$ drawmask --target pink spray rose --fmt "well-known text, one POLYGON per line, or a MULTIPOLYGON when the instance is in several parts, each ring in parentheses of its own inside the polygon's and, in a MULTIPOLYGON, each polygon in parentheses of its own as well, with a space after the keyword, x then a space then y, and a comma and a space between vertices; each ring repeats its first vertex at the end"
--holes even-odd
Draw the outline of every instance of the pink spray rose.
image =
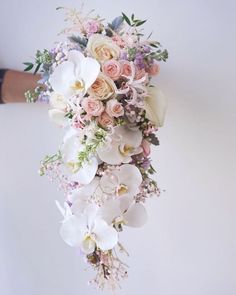
POLYGON ((82 101, 82 105, 83 109, 87 112, 88 115, 95 116, 100 116, 104 110, 104 108, 103 103, 99 100, 90 96, 83 99, 85 100, 82 101))
POLYGON ((135 75, 135 80, 138 80, 144 77, 146 73, 145 69, 140 69, 136 68, 135 75))
POLYGON ((129 61, 124 61, 126 60, 122 61, 121 60, 122 66, 122 75, 127 76, 125 77, 130 77, 132 74, 132 69, 131 65, 129 61))
POLYGON ((98 32, 100 29, 101 24, 97 21, 95 20, 92 20, 88 21, 85 25, 85 30, 86 32, 89 36, 93 34, 98 32))
POLYGON ((158 74, 160 70, 160 67, 158 63, 154 63, 149 67, 148 66, 147 71, 150 75, 154 76, 158 74))
POLYGON ((106 111, 108 115, 112 117, 116 117, 116 118, 124 115, 124 109, 121 103, 119 103, 116 99, 112 99, 108 101, 106 105, 106 111))
POLYGON ((125 47, 125 43, 123 39, 117 34, 113 36, 112 39, 120 48, 124 48, 125 47))
POLYGON ((103 65, 102 69, 104 74, 111 78, 113 80, 118 80, 121 75, 121 66, 119 62, 113 59, 106 61, 103 65))
POLYGON ((101 126, 105 128, 109 126, 112 126, 114 121, 113 122, 113 118, 111 117, 104 111, 98 118, 98 122, 101 126))
POLYGON ((150 144, 147 140, 143 139, 141 146, 143 149, 143 153, 145 157, 148 157, 149 156, 151 151, 150 148, 150 144))

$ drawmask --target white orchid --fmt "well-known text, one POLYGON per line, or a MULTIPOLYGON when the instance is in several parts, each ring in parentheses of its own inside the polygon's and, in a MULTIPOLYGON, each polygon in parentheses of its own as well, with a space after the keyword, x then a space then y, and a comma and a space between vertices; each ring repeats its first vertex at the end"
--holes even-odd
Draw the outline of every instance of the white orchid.
POLYGON ((75 181, 83 185, 88 184, 93 180, 97 171, 98 165, 98 159, 94 156, 90 157, 89 161, 83 163, 82 167, 78 167, 78 156, 79 152, 83 150, 84 146, 81 142, 81 134, 78 134, 75 130, 70 130, 64 138, 63 144, 61 148, 62 158, 63 162, 65 166, 65 170, 69 176, 71 180, 75 181))
POLYGON ((113 195, 120 197, 126 197, 133 198, 139 191, 139 186, 141 185, 142 181, 142 176, 139 170, 136 166, 128 164, 124 164, 119 167, 120 168, 115 169, 111 172, 103 175, 100 181, 100 186, 103 192, 109 195, 113 195))
POLYGON ((100 71, 100 66, 98 62, 94 59, 89 57, 85 57, 82 53, 76 50, 72 50, 68 52, 67 60, 58 65, 50 77, 49 82, 52 88, 56 93, 61 95, 67 98, 69 98, 75 95, 84 96, 88 89, 95 81, 100 71))
POLYGON ((48 113, 50 120, 60 127, 65 127, 68 123, 68 118, 66 118, 66 112, 62 110, 58 109, 50 109, 48 112, 48 113))
POLYGON ((60 231, 61 237, 66 243, 72 247, 79 247, 86 254, 93 253, 96 247, 100 248, 103 252, 111 249, 115 247, 118 241, 118 233, 112 226, 108 225, 106 221, 102 219, 99 213, 99 207, 93 204, 91 204, 84 209, 82 213, 78 214, 73 214, 68 205, 65 211, 63 213, 63 209, 59 208, 62 213, 64 217, 60 231))
POLYGON ((120 198, 112 199, 108 200, 103 206, 101 210, 101 215, 108 224, 112 224, 115 225, 119 230, 121 225, 125 225, 131 227, 141 227, 146 223, 147 219, 147 214, 146 209, 143 204, 134 202, 135 201, 129 198, 125 197, 124 198, 120 198))
POLYGON ((158 127, 162 127, 164 123, 164 120, 167 107, 167 101, 163 93, 159 88, 155 86, 156 87, 149 87, 149 95, 145 98, 144 103, 144 108, 146 111, 146 117, 158 127))
POLYGON ((106 163, 113 165, 124 163, 128 163, 132 160, 131 156, 139 153, 143 150, 140 147, 142 140, 142 133, 138 130, 134 131, 124 126, 115 126, 113 134, 110 135, 109 140, 106 144, 99 148, 97 152, 100 159, 106 163))

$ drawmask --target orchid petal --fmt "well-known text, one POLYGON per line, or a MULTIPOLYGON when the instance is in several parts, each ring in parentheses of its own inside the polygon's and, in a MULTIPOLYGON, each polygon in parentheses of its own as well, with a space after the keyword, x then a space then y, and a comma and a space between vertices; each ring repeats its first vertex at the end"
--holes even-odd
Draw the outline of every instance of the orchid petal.
POLYGON ((119 171, 114 173, 116 173, 118 175, 120 184, 123 184, 127 186, 128 190, 126 194, 133 197, 134 196, 139 192, 139 186, 141 185, 142 181, 142 176, 139 170, 136 166, 128 164, 125 164, 121 166, 119 171))
POLYGON ((86 58, 84 56, 80 51, 76 50, 72 50, 70 51, 69 52, 67 56, 68 60, 68 61, 73 63, 74 65, 74 74, 77 78, 80 75, 81 71, 81 65, 82 61, 86 58))
POLYGON ((95 241, 89 237, 87 238, 85 238, 82 242, 80 246, 82 251, 86 254, 90 254, 94 252, 96 245, 95 241))
POLYGON ((68 123, 68 119, 64 116, 67 114, 63 111, 58 109, 50 109, 48 112, 50 120, 56 124, 61 127, 66 127, 64 126, 68 123))
POLYGON ((94 229, 93 231, 96 236, 96 243, 99 248, 104 251, 114 248, 118 241, 118 234, 116 230, 111 226, 108 225, 104 220, 100 219, 96 219, 94 229))
POLYGON ((141 227, 146 223, 147 219, 147 213, 145 208, 142 204, 138 203, 133 203, 135 204, 131 205, 127 212, 123 214, 123 217, 126 225, 132 227, 141 227))
POLYGON ((86 220, 81 217, 79 218, 75 216, 71 216, 71 217, 65 220, 62 225, 60 230, 60 234, 62 238, 69 246, 74 247, 78 247, 81 243, 83 240, 86 228, 86 220))
POLYGON ((73 202, 77 201, 78 200, 85 200, 91 197, 97 188, 99 184, 99 177, 95 177, 92 182, 87 185, 85 185, 81 187, 77 190, 72 193, 69 198, 70 201, 73 202))
POLYGON ((100 211, 101 217, 110 225, 114 219, 115 219, 121 215, 120 204, 120 200, 116 199, 111 199, 107 201, 103 204, 103 205, 100 211))
POLYGON ((56 67, 49 80, 49 82, 54 91, 62 95, 69 96, 73 94, 72 90, 70 86, 73 82, 75 79, 74 69, 74 65, 72 62, 66 61, 56 67))
POLYGON ((70 175, 72 180, 84 185, 89 184, 94 178, 96 174, 98 167, 98 162, 96 157, 92 157, 89 161, 82 166, 78 171, 70 175))
POLYGON ((99 74, 100 70, 100 64, 95 59, 87 57, 82 60, 81 67, 81 71, 80 76, 85 83, 85 91, 95 82, 99 74))

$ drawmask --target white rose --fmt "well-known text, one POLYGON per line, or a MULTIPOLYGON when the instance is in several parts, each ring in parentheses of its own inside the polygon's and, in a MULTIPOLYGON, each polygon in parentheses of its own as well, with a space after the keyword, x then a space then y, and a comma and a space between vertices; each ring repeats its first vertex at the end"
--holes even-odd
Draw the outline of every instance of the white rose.
POLYGON ((100 34, 95 34, 90 37, 87 45, 87 49, 91 56, 101 62, 103 62, 112 59, 118 59, 120 55, 120 49, 111 38, 108 37, 100 34))
POLYGON ((67 105, 66 100, 64 96, 55 92, 52 92, 49 99, 51 106, 56 109, 62 110, 66 109, 67 105))

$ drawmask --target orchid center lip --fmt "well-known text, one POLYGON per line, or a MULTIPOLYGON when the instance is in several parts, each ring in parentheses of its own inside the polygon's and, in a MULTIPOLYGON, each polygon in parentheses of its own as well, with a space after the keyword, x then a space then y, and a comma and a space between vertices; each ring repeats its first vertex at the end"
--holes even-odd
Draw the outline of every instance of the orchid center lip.
POLYGON ((126 144, 122 145, 119 146, 119 152, 122 154, 120 155, 127 156, 128 156, 133 153, 135 149, 132 145, 126 144))
POLYGON ((85 84, 83 80, 81 79, 77 80, 71 85, 71 87, 72 89, 76 91, 80 92, 84 91, 85 87, 85 84))
POLYGON ((89 233, 91 234, 86 234, 84 240, 84 241, 88 241, 86 242, 90 241, 95 242, 96 238, 96 235, 93 233, 89 233))
POLYGON ((120 196, 121 196, 127 193, 128 191, 128 186, 124 184, 120 184, 116 191, 117 195, 120 196))

